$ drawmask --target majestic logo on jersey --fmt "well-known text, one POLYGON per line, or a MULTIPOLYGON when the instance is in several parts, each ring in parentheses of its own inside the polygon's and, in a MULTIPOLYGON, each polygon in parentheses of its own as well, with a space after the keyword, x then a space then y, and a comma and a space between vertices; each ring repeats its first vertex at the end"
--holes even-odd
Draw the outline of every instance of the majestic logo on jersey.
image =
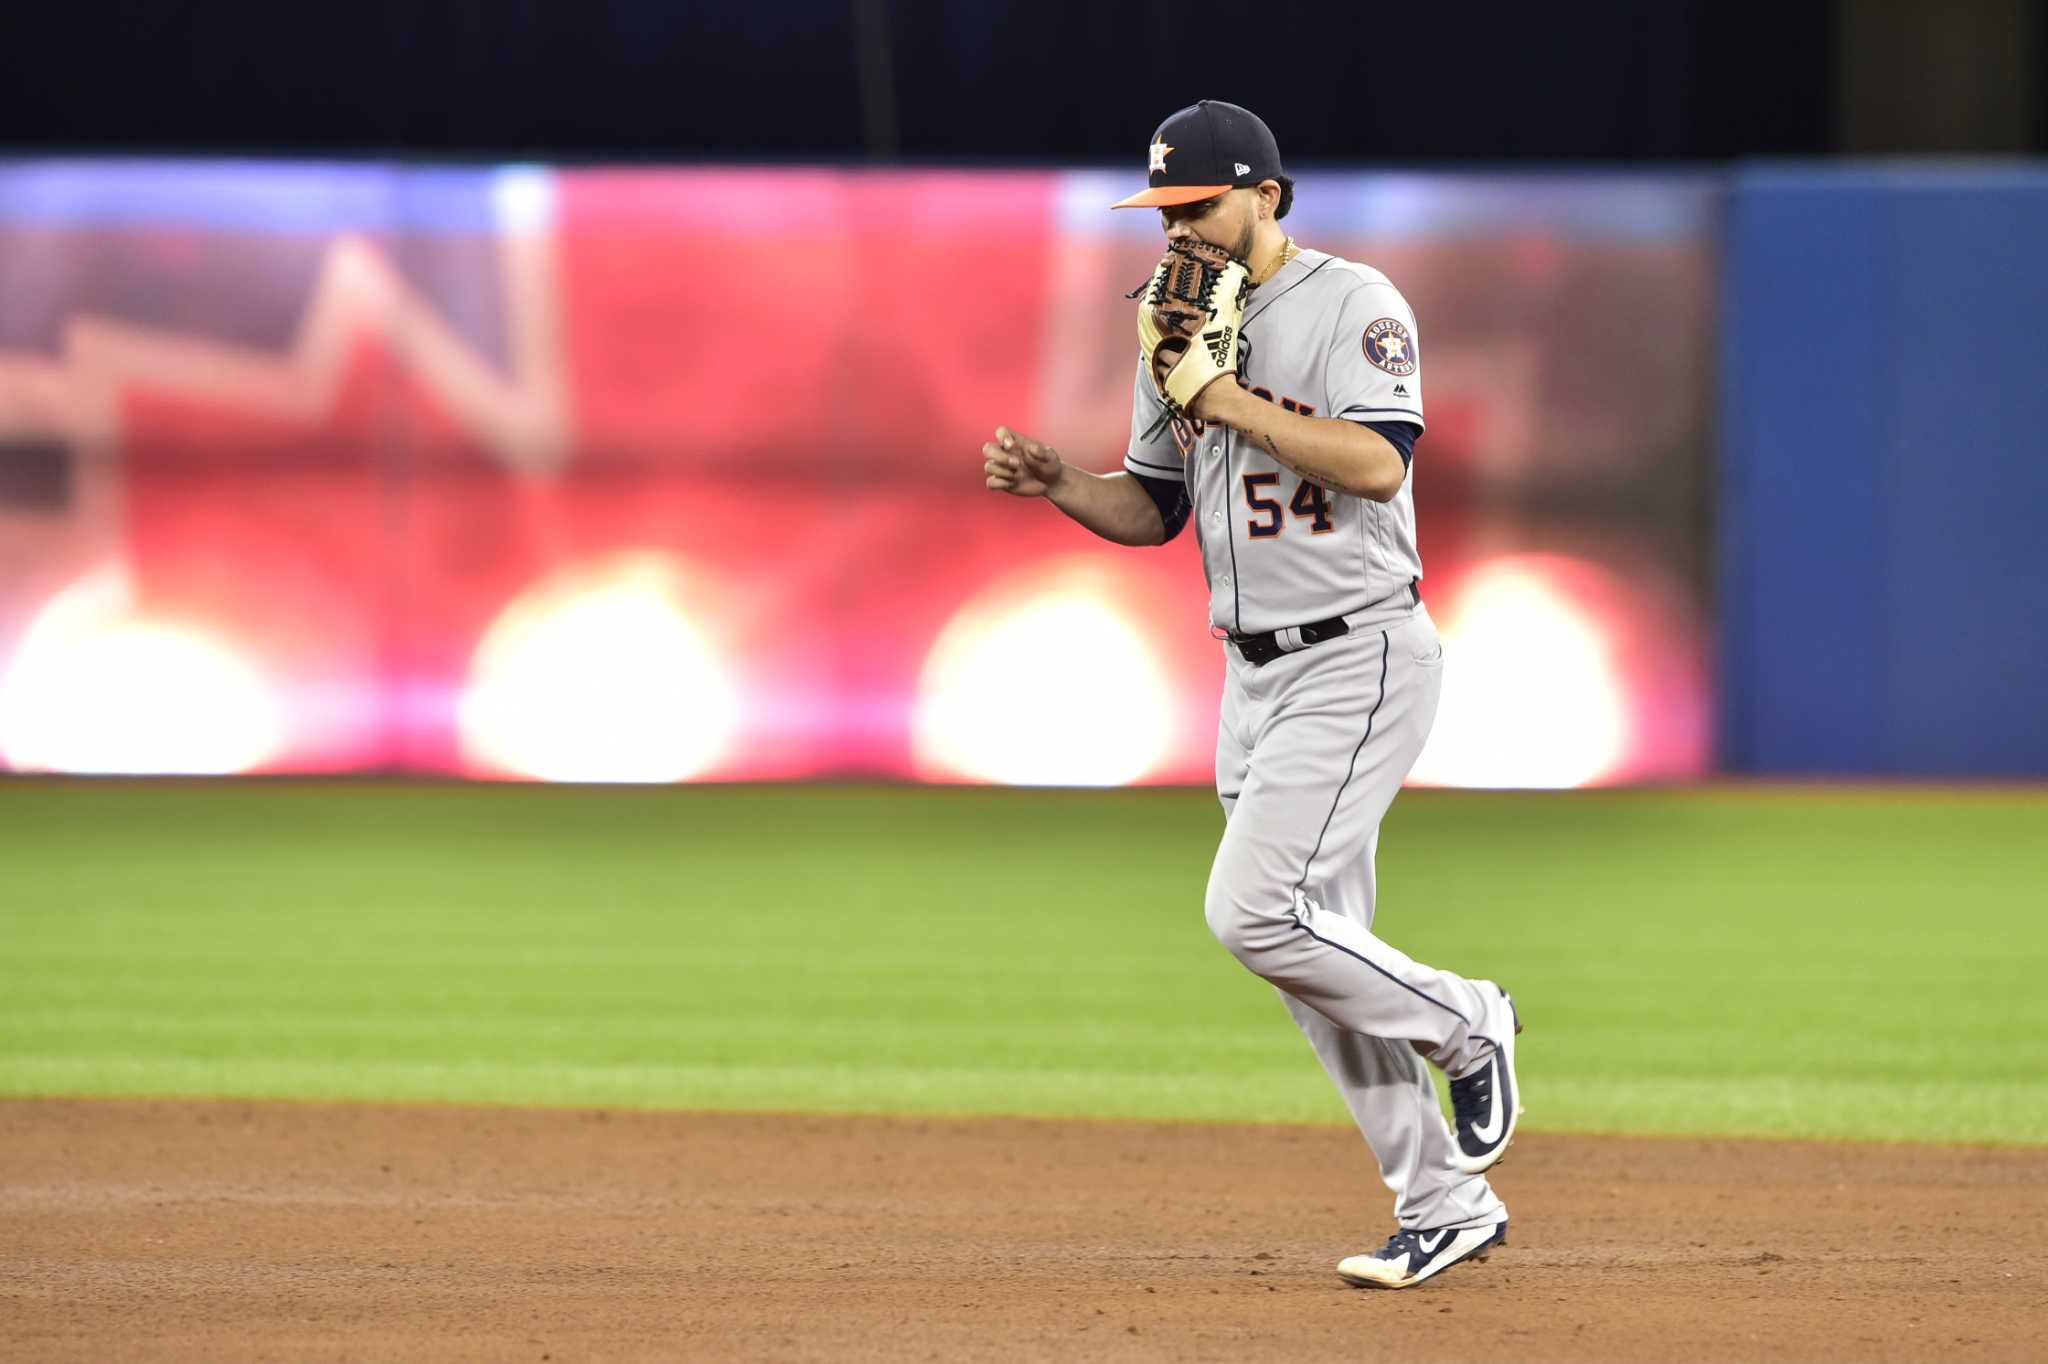
POLYGON ((1228 363, 1234 331, 1233 327, 1226 325, 1220 329, 1203 333, 1202 339, 1208 350, 1212 363, 1220 367, 1228 363))
POLYGON ((1391 374, 1402 377, 1413 375, 1417 368, 1414 342, 1405 325, 1396 319, 1383 317, 1370 324, 1365 331, 1362 344, 1366 358, 1377 367, 1391 374))
POLYGON ((1150 156, 1148 173, 1164 173, 1166 169, 1166 157, 1176 148, 1161 141, 1156 141, 1150 145, 1149 152, 1150 156))

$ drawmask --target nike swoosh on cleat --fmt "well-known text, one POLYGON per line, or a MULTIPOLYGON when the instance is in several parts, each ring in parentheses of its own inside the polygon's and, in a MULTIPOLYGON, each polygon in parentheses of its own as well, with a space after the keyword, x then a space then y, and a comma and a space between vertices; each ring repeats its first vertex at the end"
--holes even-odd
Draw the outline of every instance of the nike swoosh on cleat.
POLYGON ((1426 1237, 1417 1236, 1418 1243, 1425 1252, 1433 1255, 1443 1243, 1450 1234, 1449 1228, 1436 1232, 1434 1244, 1426 1237))
MULTIPOLYGON (((1490 1111, 1486 1123, 1473 1125, 1472 1133, 1479 1141, 1489 1143, 1496 1139, 1501 1132, 1504 1118, 1504 1110, 1500 1100, 1500 1087, 1498 1074, 1489 1091, 1490 1111)), ((1496 1060, 1494 1064, 1498 1070, 1500 1064, 1496 1060)))

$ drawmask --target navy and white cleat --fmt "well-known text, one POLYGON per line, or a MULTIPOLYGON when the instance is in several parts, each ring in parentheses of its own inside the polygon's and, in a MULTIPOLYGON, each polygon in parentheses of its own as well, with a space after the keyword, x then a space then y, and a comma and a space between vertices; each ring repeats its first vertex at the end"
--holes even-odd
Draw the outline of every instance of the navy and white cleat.
POLYGON ((1523 1109, 1514 1060, 1515 1036, 1523 1030, 1511 997, 1501 986, 1482 981, 1477 986, 1498 991, 1510 1010, 1513 1028, 1484 1061, 1466 1075, 1450 1080, 1455 1146, 1452 1162, 1455 1168, 1466 1174, 1481 1174, 1500 1161, 1510 1144, 1523 1109))
POLYGON ((1413 1286, 1452 1266, 1467 1261, 1485 1261, 1494 1247, 1506 1245, 1507 1221, 1496 1224, 1463 1229, 1440 1228, 1432 1231, 1402 1230, 1391 1237, 1387 1245, 1375 1253, 1345 1258, 1337 1267, 1338 1276, 1353 1286, 1398 1289, 1413 1286))

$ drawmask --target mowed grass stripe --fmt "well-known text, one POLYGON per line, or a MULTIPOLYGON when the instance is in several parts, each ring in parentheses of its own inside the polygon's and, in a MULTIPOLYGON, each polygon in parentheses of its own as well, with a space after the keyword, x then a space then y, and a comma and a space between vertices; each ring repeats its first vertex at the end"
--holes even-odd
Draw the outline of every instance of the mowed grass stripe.
MULTIPOLYGON (((1221 816, 1208 793, 795 788, 592 789, 312 783, 166 783, 0 782, 0 1092, 205 1095, 1344 1122, 1341 1107, 1269 989, 1242 971, 1206 934, 1200 900, 1221 816)), ((2038 791, 1710 789, 1555 795, 1409 792, 1382 838, 1380 932, 1417 957, 1509 983, 1525 1007, 1524 1078, 1533 1128, 2048 1142, 2048 929, 2037 909, 2048 877, 2048 797, 2038 791)))

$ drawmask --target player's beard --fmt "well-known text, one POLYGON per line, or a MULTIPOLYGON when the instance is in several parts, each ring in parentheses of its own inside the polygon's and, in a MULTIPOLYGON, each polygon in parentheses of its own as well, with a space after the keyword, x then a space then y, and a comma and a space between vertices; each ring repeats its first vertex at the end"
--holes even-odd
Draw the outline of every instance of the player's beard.
POLYGON ((1255 242, 1256 219, 1248 219, 1231 250, 1233 256, 1249 265, 1255 242))

